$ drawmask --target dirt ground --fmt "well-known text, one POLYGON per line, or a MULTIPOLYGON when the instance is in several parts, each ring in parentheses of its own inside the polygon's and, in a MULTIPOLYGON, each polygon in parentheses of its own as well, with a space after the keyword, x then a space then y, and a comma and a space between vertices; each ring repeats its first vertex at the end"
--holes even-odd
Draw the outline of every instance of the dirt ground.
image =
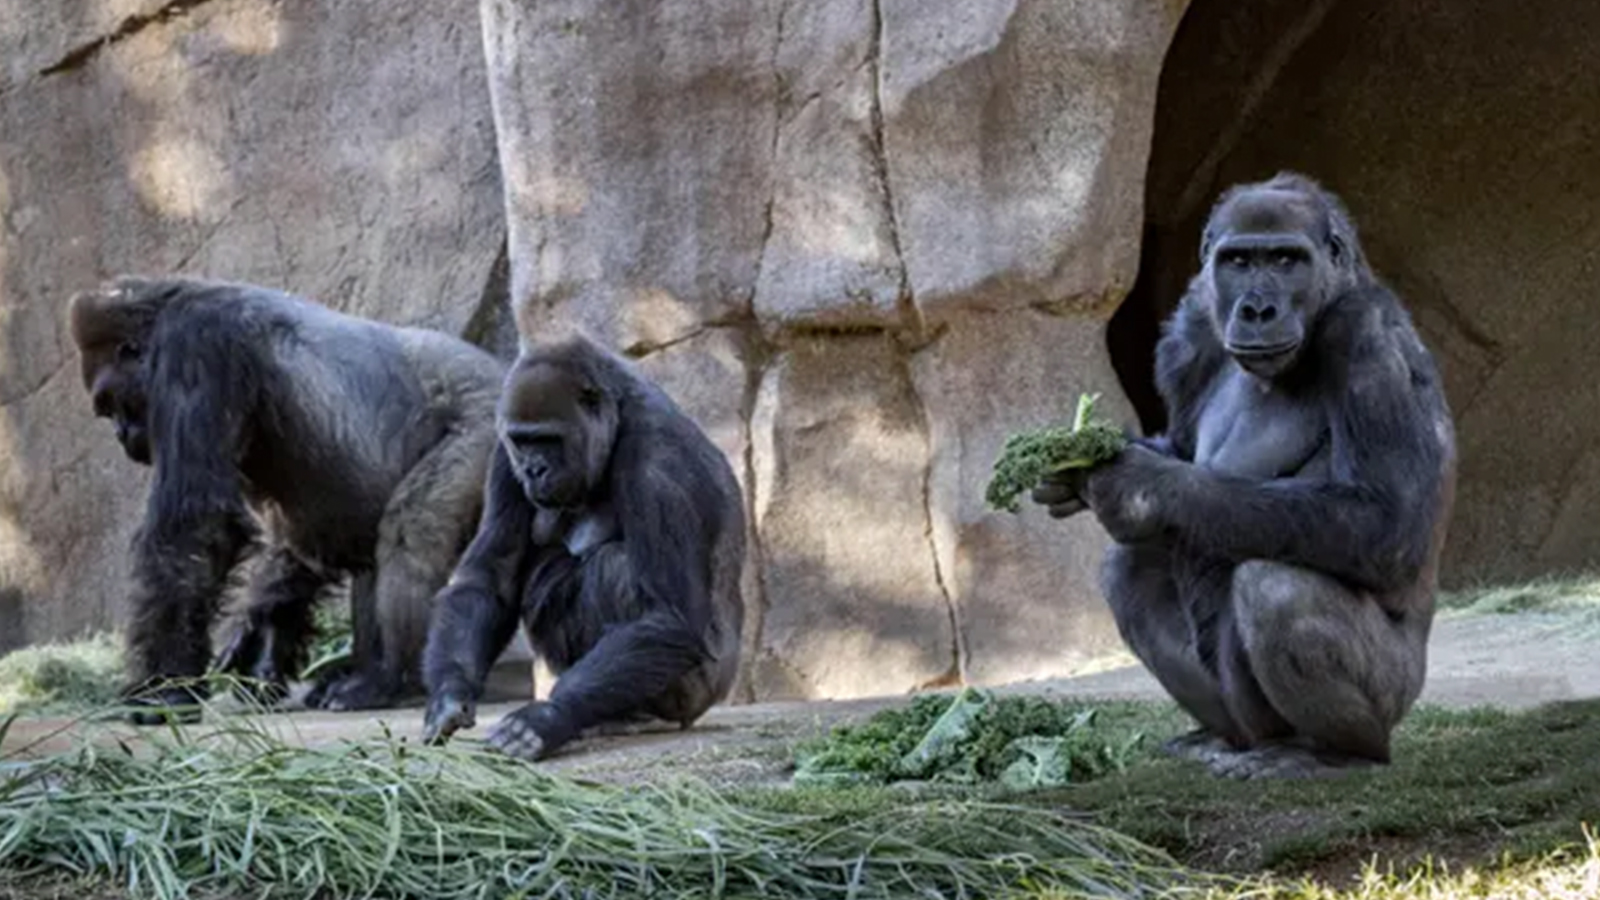
MULTIPOLYGON (((658 727, 641 733, 585 739, 545 764, 550 768, 606 781, 629 782, 667 771, 692 772, 713 782, 747 784, 777 782, 785 779, 793 741, 906 699, 900 696, 844 701, 763 703, 715 708, 689 731, 658 727)), ((1428 680, 1420 702, 1460 708, 1488 704, 1508 708, 1524 708, 1558 700, 1600 696, 1600 626, 1575 627, 1572 616, 1523 612, 1515 615, 1441 616, 1431 636, 1428 680)), ((385 728, 402 737, 420 734, 422 709, 414 707, 369 714, 301 712, 254 717, 289 741, 317 744, 374 734, 385 728)), ((1160 699, 1164 696, 1155 681, 1136 665, 1128 664, 1090 675, 1009 685, 1000 691, 1063 697, 1123 699, 1160 699)), ((117 723, 87 725, 62 719, 26 719, 15 722, 0 747, 0 756, 44 754, 72 747, 86 728, 99 739, 138 742, 141 732, 117 723)), ((519 703, 501 702, 480 708, 477 727, 456 739, 480 741, 490 726, 519 703)))

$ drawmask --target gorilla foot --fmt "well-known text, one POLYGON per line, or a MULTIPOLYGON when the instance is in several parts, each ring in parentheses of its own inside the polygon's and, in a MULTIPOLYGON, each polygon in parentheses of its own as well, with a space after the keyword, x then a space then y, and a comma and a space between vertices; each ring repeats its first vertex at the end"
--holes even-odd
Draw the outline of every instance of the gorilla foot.
POLYGON ((328 678, 320 682, 307 696, 305 700, 307 707, 333 711, 355 711, 388 708, 396 705, 402 692, 391 680, 381 676, 360 672, 355 672, 328 678))
POLYGON ((1286 744, 1272 744, 1252 749, 1220 755, 1207 762, 1213 775, 1239 780, 1275 779, 1299 779, 1336 777, 1358 770, 1382 765, 1376 761, 1286 744))
POLYGON ((276 707, 289 697, 291 691, 286 679, 279 677, 268 678, 244 676, 236 676, 235 680, 231 681, 229 685, 234 693, 238 695, 251 705, 269 709, 276 707))
POLYGON ((539 713, 541 704, 536 703, 523 707, 505 716, 489 733, 487 740, 490 747, 506 755, 532 762, 542 759, 555 750, 537 732, 533 724, 539 713))
POLYGON ((168 724, 195 724, 203 719, 202 701, 204 697, 203 689, 196 686, 169 685, 162 687, 134 689, 126 692, 122 701, 129 723, 138 726, 154 726, 168 724))
POLYGON ((275 663, 267 649, 273 642, 272 636, 262 627, 248 625, 239 629, 218 658, 213 670, 232 681, 228 686, 250 704, 265 707, 275 707, 290 695, 289 678, 275 663))
POLYGON ((1193 760, 1208 764, 1216 758, 1237 753, 1236 749, 1224 739, 1202 728, 1199 728, 1173 738, 1161 745, 1161 752, 1177 758, 1193 760))
POLYGON ((425 715, 423 741, 427 745, 443 745, 457 731, 475 727, 475 704, 469 700, 450 693, 443 693, 430 698, 425 715))

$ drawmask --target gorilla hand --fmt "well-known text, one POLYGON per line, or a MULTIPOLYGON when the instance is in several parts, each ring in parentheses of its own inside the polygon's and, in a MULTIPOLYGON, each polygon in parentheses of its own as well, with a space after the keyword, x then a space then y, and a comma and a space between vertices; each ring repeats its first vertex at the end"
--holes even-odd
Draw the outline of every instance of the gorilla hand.
POLYGON ((241 679, 234 687, 255 703, 271 706, 283 701, 289 694, 289 674, 280 668, 275 651, 278 642, 276 630, 253 615, 247 618, 221 653, 215 667, 218 672, 241 679))
POLYGON ((1031 493, 1033 502, 1047 507, 1048 515, 1058 519, 1067 518, 1088 508, 1081 496, 1088 471, 1084 469, 1068 469, 1045 475, 1031 493))
POLYGON ((1169 502, 1176 468, 1187 464, 1171 459, 1138 443, 1127 447, 1112 461, 1084 471, 1078 497, 1094 511, 1101 524, 1116 542, 1126 544, 1146 542, 1159 536, 1166 527, 1165 504, 1169 502))
POLYGON ((509 713, 489 732, 488 741, 491 748, 505 755, 531 762, 541 760, 554 748, 538 733, 537 723, 549 716, 548 704, 535 702, 509 713))
POLYGON ((462 693, 451 691, 440 691, 430 697, 425 713, 423 743, 430 745, 443 745, 455 731, 473 727, 475 723, 475 704, 462 693))

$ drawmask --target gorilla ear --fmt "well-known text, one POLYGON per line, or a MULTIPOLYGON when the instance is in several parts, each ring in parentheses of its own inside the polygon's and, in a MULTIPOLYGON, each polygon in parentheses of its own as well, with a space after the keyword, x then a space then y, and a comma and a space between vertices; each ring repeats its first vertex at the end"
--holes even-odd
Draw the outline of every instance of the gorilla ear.
POLYGON ((1363 265, 1362 257, 1353 223, 1343 211, 1332 207, 1327 214, 1327 241, 1331 260, 1337 267, 1351 273, 1358 271, 1363 265))

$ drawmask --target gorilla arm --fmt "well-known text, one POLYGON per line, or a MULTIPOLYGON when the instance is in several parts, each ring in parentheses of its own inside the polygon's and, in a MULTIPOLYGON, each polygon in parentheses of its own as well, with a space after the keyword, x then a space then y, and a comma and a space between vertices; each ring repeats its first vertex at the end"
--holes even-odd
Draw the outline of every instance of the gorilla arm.
POLYGON ((457 730, 474 725, 476 704, 491 666, 511 640, 519 623, 528 545, 533 532, 535 511, 516 479, 504 447, 497 443, 485 484, 484 506, 478 532, 462 557, 449 582, 437 598, 423 660, 423 676, 430 697, 425 717, 424 740, 430 743, 441 742, 457 730))
POLYGON ((548 574, 535 574, 534 593, 551 596, 575 588, 578 620, 540 628, 598 627, 599 638, 559 675, 547 702, 528 705, 507 715, 488 736, 489 743, 500 751, 531 760, 540 758, 594 726, 622 718, 673 688, 711 653, 707 640, 713 615, 709 578, 712 553, 723 527, 721 497, 693 453, 678 445, 670 432, 636 422, 621 434, 611 463, 614 508, 621 518, 621 539, 601 545, 575 566, 563 558, 548 574))
MULTIPOLYGON (((245 504, 236 461, 246 438, 246 421, 255 409, 256 387, 248 348, 230 346, 208 330, 204 319, 168 331, 151 343, 159 352, 148 361, 150 368, 149 423, 154 453, 155 473, 144 522, 135 544, 135 591, 128 634, 134 692, 165 676, 194 676, 204 672, 210 660, 209 626, 211 613, 243 551, 257 536, 256 522, 245 504)), ((229 334, 225 322, 215 334, 229 334)))
POLYGON ((1401 332, 1381 321, 1395 301, 1376 287, 1327 312, 1319 355, 1329 369, 1321 401, 1328 412, 1332 452, 1332 479, 1285 478, 1257 481, 1222 475, 1136 447, 1111 464, 1086 475, 1082 495, 1114 538, 1127 544, 1154 539, 1177 543, 1198 554, 1239 561, 1258 559, 1294 564, 1325 573, 1389 598, 1415 582, 1433 546, 1449 459, 1449 441, 1439 433, 1443 410, 1436 379, 1423 360, 1408 359, 1401 332))

